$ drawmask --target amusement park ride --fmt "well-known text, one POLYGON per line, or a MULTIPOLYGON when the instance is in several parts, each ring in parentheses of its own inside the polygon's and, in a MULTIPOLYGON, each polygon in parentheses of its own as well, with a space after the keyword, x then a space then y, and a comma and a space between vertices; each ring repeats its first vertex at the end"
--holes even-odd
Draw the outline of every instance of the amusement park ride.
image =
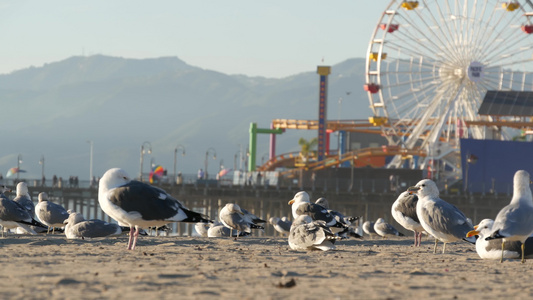
MULTIPOLYGON (((390 157, 387 168, 398 168, 429 169, 436 164, 449 173, 442 176, 457 179, 461 177, 460 139, 489 139, 509 141, 521 133, 528 134, 533 126, 532 115, 514 114, 482 114, 479 110, 488 91, 514 91, 529 93, 533 92, 533 5, 530 0, 516 1, 487 0, 481 1, 456 0, 444 1, 402 1, 392 0, 380 17, 370 39, 366 59, 366 82, 364 86, 373 114, 368 121, 328 121, 319 117, 318 121, 308 120, 273 120, 271 126, 273 130, 301 129, 318 131, 321 139, 321 129, 330 132, 348 132, 353 131, 380 134, 387 140, 388 146, 329 155, 315 161, 303 163, 297 154, 271 155, 270 160, 256 170, 264 171, 284 167, 291 167, 288 173, 301 169, 314 170, 336 166, 345 161, 355 163, 365 157, 390 157)), ((520 104, 504 97, 498 100, 500 105, 521 105, 528 107, 533 105, 528 103, 520 104)), ((319 67, 321 78, 320 101, 327 99, 327 79, 325 91, 319 67)), ((324 104, 319 101, 319 112, 324 104)))

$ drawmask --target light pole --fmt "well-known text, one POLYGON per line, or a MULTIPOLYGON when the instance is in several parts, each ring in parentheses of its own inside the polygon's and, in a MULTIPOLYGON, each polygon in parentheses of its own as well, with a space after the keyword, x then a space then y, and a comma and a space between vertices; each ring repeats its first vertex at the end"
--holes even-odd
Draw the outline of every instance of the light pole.
POLYGON ((140 174, 139 179, 142 183, 143 179, 143 161, 144 161, 143 157, 145 153, 150 154, 152 153, 152 147, 150 143, 146 141, 141 145, 140 156, 140 174), (145 146, 147 147, 145 151, 145 146))
POLYGON ((216 151, 215 149, 211 147, 212 148, 208 148, 206 152, 205 163, 205 178, 207 181, 208 177, 208 160, 209 152, 213 151, 213 159, 216 159, 216 151))
POLYGON ((175 148, 174 153, 174 175, 173 186, 176 182, 177 178, 177 154, 179 150, 182 150, 182 156, 185 156, 185 147, 180 144, 175 148))
POLYGON ((40 160, 39 161, 40 166, 41 164, 42 172, 42 177, 41 175, 42 181, 42 186, 46 185, 45 184, 45 177, 44 172, 45 160, 44 155, 42 155, 40 160))
POLYGON ((18 154, 17 163, 17 176, 16 178, 18 183, 19 179, 20 169, 20 165, 22 162, 22 155, 20 154, 18 154))
POLYGON ((86 141, 90 144, 90 157, 89 176, 89 182, 92 183, 93 173, 93 144, 94 144, 92 140, 88 140, 90 141, 86 141))

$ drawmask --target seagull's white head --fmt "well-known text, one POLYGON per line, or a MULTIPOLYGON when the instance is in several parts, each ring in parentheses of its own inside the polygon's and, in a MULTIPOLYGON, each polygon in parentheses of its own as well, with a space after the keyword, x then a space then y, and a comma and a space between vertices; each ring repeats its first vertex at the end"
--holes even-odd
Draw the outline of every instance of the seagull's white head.
POLYGON ((68 224, 71 226, 78 223, 82 222, 85 220, 82 214, 75 212, 71 212, 68 219, 67 219, 62 223, 67 224, 68 224))
POLYGON ((38 199, 39 202, 48 201, 48 196, 46 192, 41 192, 40 194, 39 192, 38 199))
POLYGON ((411 194, 415 193, 417 194, 419 198, 427 197, 434 198, 438 198, 439 194, 439 191, 437 185, 432 180, 428 179, 426 179, 419 181, 414 187, 410 187, 407 191, 411 194))
POLYGON ((478 225, 474 226, 474 230, 468 232, 466 236, 467 237, 476 236, 474 235, 479 235, 483 237, 490 235, 494 222, 494 220, 490 219, 483 219, 478 225))
POLYGON ((294 198, 289 201, 288 204, 291 205, 295 203, 306 202, 310 203, 309 195, 307 192, 303 191, 299 192, 294 196, 294 198))
POLYGON ((244 214, 241 209, 239 205, 232 203, 227 203, 226 205, 226 209, 230 212, 234 212, 238 213, 242 215, 244 215, 244 214))
POLYGON ((23 196, 28 194, 28 188, 26 183, 24 182, 19 182, 16 187, 16 195, 19 196, 23 196))
POLYGON ((382 218, 378 218, 375 223, 376 224, 385 223, 384 219, 382 218))
POLYGON ((123 169, 119 168, 112 168, 105 172, 101 179, 100 180, 99 185, 100 189, 107 189, 107 190, 121 186, 131 181, 130 177, 128 175, 123 169))

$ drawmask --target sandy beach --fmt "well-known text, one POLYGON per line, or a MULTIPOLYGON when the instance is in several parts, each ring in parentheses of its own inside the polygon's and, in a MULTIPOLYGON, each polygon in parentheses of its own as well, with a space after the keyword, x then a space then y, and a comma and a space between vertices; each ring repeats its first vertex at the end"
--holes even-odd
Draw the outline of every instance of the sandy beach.
POLYGON ((497 261, 481 260, 475 252, 473 245, 463 242, 448 245, 446 254, 433 254, 433 241, 425 238, 420 248, 413 248, 411 238, 342 240, 335 251, 296 252, 289 249, 286 238, 244 238, 237 240, 226 238, 142 237, 134 251, 125 251, 127 237, 86 240, 69 240, 60 235, 42 236, 11 236, 0 240, 2 272, 0 276, 1 296, 5 299, 41 299, 45 298, 64 299, 196 299, 374 299, 471 299, 485 297, 491 299, 502 298, 513 299, 533 297, 533 259, 522 265, 519 260, 497 261))

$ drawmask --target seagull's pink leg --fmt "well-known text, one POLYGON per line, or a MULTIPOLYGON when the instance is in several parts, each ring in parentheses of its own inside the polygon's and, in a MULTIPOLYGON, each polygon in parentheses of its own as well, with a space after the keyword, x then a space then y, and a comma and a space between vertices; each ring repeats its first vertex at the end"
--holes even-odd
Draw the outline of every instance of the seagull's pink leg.
POLYGON ((139 233, 139 227, 137 226, 135 226, 135 232, 134 236, 133 243, 131 250, 134 250, 136 245, 137 240, 139 233))
POLYGON ((134 233, 133 230, 134 232, 134 227, 132 226, 130 226, 129 238, 128 243, 128 249, 126 250, 133 250, 132 247, 132 243, 133 239, 132 238, 134 233))
POLYGON ((417 245, 417 233, 418 232, 414 231, 414 247, 418 246, 417 245))

